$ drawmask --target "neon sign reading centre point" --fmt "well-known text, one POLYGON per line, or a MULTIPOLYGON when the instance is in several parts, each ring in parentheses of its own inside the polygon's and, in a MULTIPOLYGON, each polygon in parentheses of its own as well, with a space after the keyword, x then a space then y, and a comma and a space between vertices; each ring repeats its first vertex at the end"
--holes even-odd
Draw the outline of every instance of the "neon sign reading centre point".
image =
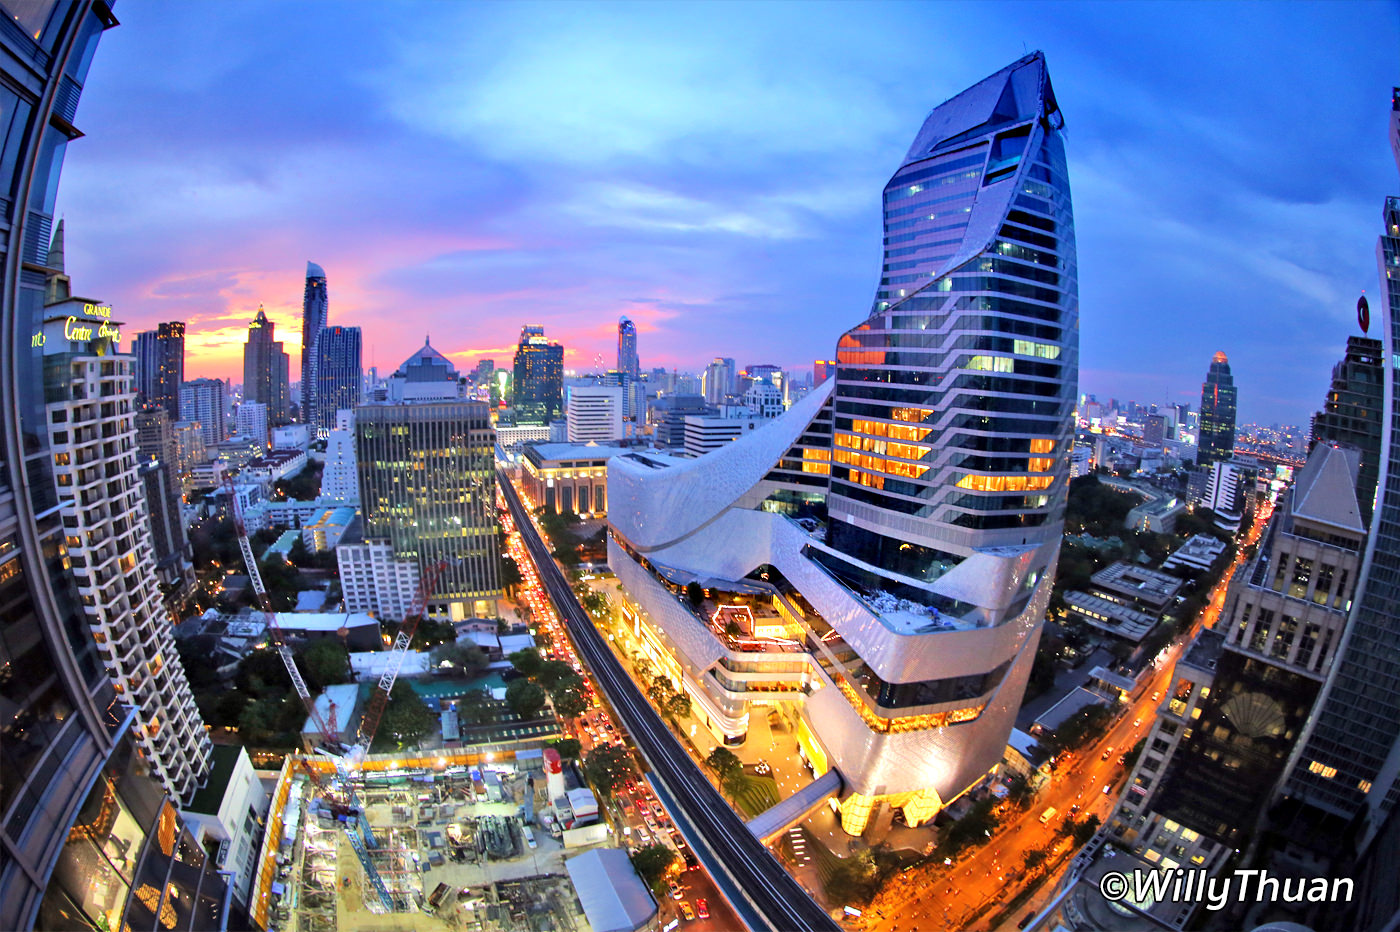
MULTIPOLYGON (((77 325, 78 318, 70 315, 65 322, 64 333, 65 338, 71 341, 87 341, 94 338, 94 329, 89 326, 77 325)), ((118 327, 104 322, 96 330, 96 338, 108 338, 114 340, 120 340, 120 332, 118 327)))

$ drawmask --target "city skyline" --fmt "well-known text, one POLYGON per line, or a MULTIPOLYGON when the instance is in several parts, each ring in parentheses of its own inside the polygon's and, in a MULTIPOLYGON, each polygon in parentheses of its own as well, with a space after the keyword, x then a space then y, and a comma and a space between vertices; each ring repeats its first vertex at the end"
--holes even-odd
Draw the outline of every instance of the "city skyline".
POLYGON ((104 44, 81 120, 107 143, 69 167, 59 205, 84 221, 69 231, 69 265, 141 330, 167 319, 188 322, 188 376, 235 377, 244 327, 262 301, 275 324, 299 330, 304 262, 321 263, 337 294, 336 322, 365 327, 365 367, 394 365, 428 332, 463 371, 484 357, 505 365, 522 324, 539 323, 566 347, 565 367, 582 370, 614 353, 618 316, 637 322, 645 365, 698 371, 715 355, 803 370, 835 353, 825 336, 864 308, 878 275, 879 200, 869 194, 892 169, 900 131, 940 100, 1029 48, 1044 48, 1073 121, 1066 130, 1085 278, 1081 391, 1151 401, 1191 401, 1211 353, 1227 352, 1240 389, 1240 421, 1302 422, 1352 332, 1356 294, 1376 291, 1369 262, 1376 192, 1386 190, 1389 161, 1371 145, 1381 121, 1369 103, 1388 88, 1392 5, 1170 8, 1173 28, 1141 40, 1165 7, 946 6, 893 9, 758 7, 740 35, 681 5, 641 12, 544 6, 528 31, 512 7, 420 7, 396 29, 352 8, 339 12, 328 37, 346 50, 344 70, 312 73, 277 49, 298 43, 316 7, 292 7, 266 18, 253 6, 213 13, 222 34, 258 33, 213 55, 152 56, 150 47, 198 49, 190 31, 209 28, 209 17, 175 7, 126 10, 129 25, 104 44), (859 52, 897 18, 912 43, 939 53, 874 62, 859 52), (490 46, 445 65, 414 36, 459 34, 490 46), (543 52, 565 33, 583 38, 564 55, 543 52), (382 164, 395 165, 393 194, 384 194, 382 164), (577 140, 568 148, 542 145, 562 131, 577 140), (1331 69, 1289 67, 1293 62, 1343 61, 1331 69), (344 103, 306 108, 307 98, 344 103))

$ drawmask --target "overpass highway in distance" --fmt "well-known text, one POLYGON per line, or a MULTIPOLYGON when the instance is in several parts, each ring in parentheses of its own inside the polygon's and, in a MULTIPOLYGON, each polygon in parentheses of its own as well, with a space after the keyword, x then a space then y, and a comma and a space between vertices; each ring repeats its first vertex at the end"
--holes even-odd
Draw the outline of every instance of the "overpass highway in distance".
POLYGON ((730 879, 741 896, 733 904, 752 932, 840 932, 841 927, 827 915, 722 798, 630 679, 580 604, 531 521, 507 475, 502 470, 497 477, 524 542, 541 580, 591 673, 652 769, 651 778, 661 784, 679 811, 672 813, 673 819, 689 823, 684 834, 704 842, 691 846, 716 880, 730 879))

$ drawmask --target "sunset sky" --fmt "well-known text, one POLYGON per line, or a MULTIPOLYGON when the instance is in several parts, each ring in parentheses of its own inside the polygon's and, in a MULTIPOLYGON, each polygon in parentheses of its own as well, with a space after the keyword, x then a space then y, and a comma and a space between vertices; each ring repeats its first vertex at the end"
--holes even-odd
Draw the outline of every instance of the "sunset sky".
POLYGON ((168 319, 188 322, 186 374, 241 378, 241 346, 259 303, 265 304, 298 368, 301 290, 308 258, 328 272, 331 322, 365 328, 365 363, 387 373, 432 335, 433 344, 466 368, 484 356, 507 365, 522 323, 538 323, 567 347, 566 366, 589 371, 598 353, 612 367, 619 314, 638 322, 641 365, 696 370, 715 355, 806 370, 869 312, 881 265, 880 193, 930 108, 1027 52, 1043 48, 1064 115, 1078 240, 1081 307, 1081 390, 1142 401, 1196 401, 1213 352, 1228 353, 1239 388, 1241 419, 1301 423, 1318 406, 1354 321, 1356 296, 1376 292, 1375 246, 1383 198, 1400 190, 1385 138, 1392 85, 1400 84, 1400 6, 1394 3, 788 4, 157 3, 123 0, 97 52, 76 122, 87 136, 69 145, 59 198, 75 292, 112 304, 130 333, 168 319))

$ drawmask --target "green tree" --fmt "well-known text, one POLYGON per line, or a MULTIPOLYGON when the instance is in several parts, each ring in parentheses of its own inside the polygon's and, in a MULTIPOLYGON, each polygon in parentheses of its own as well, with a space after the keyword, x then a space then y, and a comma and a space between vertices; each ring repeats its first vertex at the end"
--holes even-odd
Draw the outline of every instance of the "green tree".
POLYGON ((399 679, 393 684, 374 742, 374 748, 383 750, 402 749, 431 732, 437 723, 437 717, 425 704, 405 679, 399 679))
POLYGON ((507 659, 516 670, 524 676, 533 678, 538 675, 543 662, 539 652, 533 648, 526 648, 507 655, 507 659))
POLYGON ((668 698, 664 706, 664 711, 674 719, 679 719, 689 715, 691 711, 691 700, 689 694, 683 691, 678 691, 668 698))
POLYGON ((183 639, 176 642, 177 652, 191 686, 196 691, 215 688, 221 682, 216 668, 208 653, 197 649, 193 640, 183 639))
POLYGON ((637 851, 631 856, 632 864, 638 875, 654 893, 659 895, 664 892, 668 873, 677 856, 669 846, 654 843, 637 851))
POLYGON ((539 685, 526 679, 514 679, 507 685, 505 697, 510 708, 523 720, 534 720, 539 718, 547 699, 546 691, 539 685))
POLYGON ((514 559, 508 555, 503 555, 501 559, 500 572, 500 580, 502 587, 506 592, 510 592, 524 581, 518 565, 514 559))
POLYGON ((417 650, 426 650, 438 645, 456 642, 456 630, 451 622, 424 617, 419 620, 411 641, 411 648, 417 650))
POLYGON ((626 781, 633 772, 630 755, 622 746, 609 744, 595 747, 586 755, 583 766, 584 774, 604 796, 611 797, 615 789, 626 781))
POLYGON ((462 724, 479 725, 485 724, 493 718, 492 711, 492 702, 486 692, 480 689, 472 689, 460 697, 457 703, 459 720, 462 724))
POLYGON ((743 765, 739 758, 730 750, 722 746, 717 746, 705 759, 706 764, 711 768, 722 781, 734 773, 742 773, 743 765))
POLYGON ((1023 857, 1022 864, 1024 869, 1028 872, 1034 871, 1042 865, 1046 860, 1049 854, 1043 849, 1037 848, 1026 851, 1023 857))
POLYGON ((435 669, 448 669, 454 674, 467 677, 474 676, 487 666, 488 660, 483 651, 474 644, 451 642, 434 647, 431 652, 431 663, 435 669))
POLYGON ((576 676, 577 672, 570 663, 560 660, 547 660, 542 662, 541 666, 533 678, 547 689, 552 689, 556 684, 569 677, 576 676))
POLYGON ((317 689, 323 689, 329 685, 350 682, 349 667, 347 648, 338 641, 328 638, 319 638, 300 651, 298 659, 299 668, 307 682, 317 689))
POLYGON ((589 700, 586 693, 584 680, 576 674, 562 679, 550 690, 550 697, 556 712, 561 717, 571 719, 583 713, 589 706, 589 700))
POLYGON ((1101 824, 1100 818, 1096 815, 1090 815, 1083 821, 1075 824, 1073 831, 1074 842, 1078 846, 1083 846, 1094 836, 1101 824))
POLYGON ((692 581, 687 584, 685 589, 687 598, 691 606, 696 609, 700 607, 704 599, 704 593, 703 588, 697 581, 692 581))
POLYGON ((581 742, 576 738, 564 738, 551 742, 549 746, 554 747, 562 759, 578 759, 581 753, 581 742))

